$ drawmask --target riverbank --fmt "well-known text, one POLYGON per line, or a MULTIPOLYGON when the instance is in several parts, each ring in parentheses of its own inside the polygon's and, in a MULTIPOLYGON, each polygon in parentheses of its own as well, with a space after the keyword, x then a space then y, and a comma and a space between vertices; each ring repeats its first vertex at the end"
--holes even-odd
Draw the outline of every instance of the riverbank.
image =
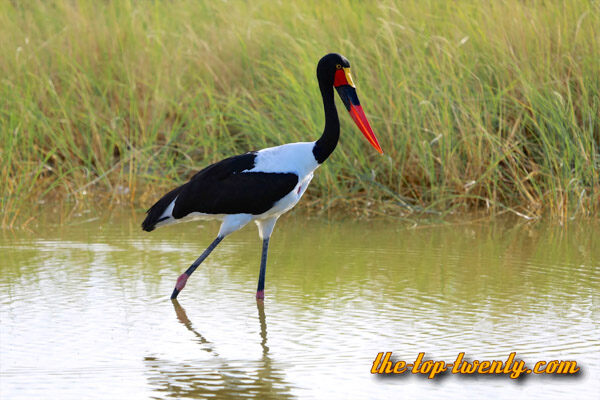
POLYGON ((316 175, 301 205, 312 213, 340 213, 364 216, 510 212, 528 218, 548 217, 559 220, 598 215, 600 208, 600 88, 600 39, 596 27, 600 25, 598 5, 581 0, 560 3, 508 1, 488 3, 473 2, 450 4, 417 1, 327 4, 323 3, 217 2, 203 4, 193 1, 140 3, 55 0, 4 5, 0 21, 0 82, 2 146, 0 150, 1 224, 5 227, 22 225, 48 204, 62 203, 80 209, 119 207, 147 208, 163 192, 184 181, 206 165, 231 155, 283 143, 316 139, 322 130, 323 116, 315 74, 316 61, 328 51, 340 51, 351 60, 360 99, 386 154, 382 157, 370 149, 345 113, 341 114, 342 136, 337 150, 316 175))

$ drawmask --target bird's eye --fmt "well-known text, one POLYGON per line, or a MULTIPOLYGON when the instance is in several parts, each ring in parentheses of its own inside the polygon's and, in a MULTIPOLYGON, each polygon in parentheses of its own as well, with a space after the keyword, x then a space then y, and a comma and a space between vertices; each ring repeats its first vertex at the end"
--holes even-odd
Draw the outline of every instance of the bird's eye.
POLYGON ((336 69, 340 69, 343 67, 339 64, 337 64, 336 67, 336 69))

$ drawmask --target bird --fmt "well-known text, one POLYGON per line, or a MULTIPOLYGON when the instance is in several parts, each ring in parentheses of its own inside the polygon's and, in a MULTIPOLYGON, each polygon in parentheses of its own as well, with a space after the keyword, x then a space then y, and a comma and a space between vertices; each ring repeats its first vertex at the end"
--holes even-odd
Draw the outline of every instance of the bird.
POLYGON ((168 192, 147 210, 141 229, 148 232, 166 225, 196 219, 214 219, 222 221, 217 237, 185 272, 178 277, 170 299, 176 299, 185 286, 189 277, 226 236, 242 228, 253 220, 257 226, 262 243, 262 250, 256 299, 263 301, 269 241, 278 218, 295 206, 305 193, 315 171, 332 153, 336 147, 340 136, 340 124, 334 97, 334 88, 354 122, 370 144, 382 155, 383 152, 358 99, 348 59, 337 53, 329 53, 321 58, 317 65, 316 73, 323 104, 325 124, 322 134, 316 141, 284 144, 227 158, 208 166, 198 172, 186 183, 168 192))

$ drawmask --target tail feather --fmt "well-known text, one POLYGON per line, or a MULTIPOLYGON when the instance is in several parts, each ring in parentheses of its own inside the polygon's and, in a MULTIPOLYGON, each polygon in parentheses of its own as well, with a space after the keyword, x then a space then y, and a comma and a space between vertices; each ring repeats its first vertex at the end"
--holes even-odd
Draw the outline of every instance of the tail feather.
POLYGON ((155 225, 159 222, 161 217, 166 209, 182 190, 183 186, 181 186, 173 190, 168 193, 156 202, 146 213, 147 215, 145 219, 142 223, 142 230, 149 232, 155 229, 155 225))

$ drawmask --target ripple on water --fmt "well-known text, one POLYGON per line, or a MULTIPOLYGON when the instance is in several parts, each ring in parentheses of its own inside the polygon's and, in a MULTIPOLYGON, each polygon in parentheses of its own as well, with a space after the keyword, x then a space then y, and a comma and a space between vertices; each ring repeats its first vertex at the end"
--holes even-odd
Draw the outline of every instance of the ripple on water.
POLYGON ((224 241, 190 279, 177 304, 168 299, 176 278, 199 254, 209 235, 189 225, 145 235, 114 224, 103 227, 77 226, 52 237, 0 239, 0 248, 5 256, 0 279, 0 393, 3 398, 80 398, 82 392, 98 398, 316 398, 431 397, 438 394, 492 398, 537 397, 591 397, 598 392, 600 342, 596 293, 599 280, 598 254, 586 235, 573 231, 547 239, 542 228, 532 236, 530 228, 504 230, 494 227, 416 231, 359 225, 322 226, 291 223, 279 226, 272 244, 267 275, 267 299, 262 307, 254 301, 260 249, 254 231, 242 231, 224 241), (422 350, 431 358, 451 361, 463 350, 468 358, 505 359, 512 350, 529 362, 554 359, 575 359, 586 368, 583 377, 559 380, 533 376, 518 384, 507 379, 446 377, 434 382, 412 376, 382 379, 368 373, 376 353, 391 350, 398 359, 413 360, 422 350))

